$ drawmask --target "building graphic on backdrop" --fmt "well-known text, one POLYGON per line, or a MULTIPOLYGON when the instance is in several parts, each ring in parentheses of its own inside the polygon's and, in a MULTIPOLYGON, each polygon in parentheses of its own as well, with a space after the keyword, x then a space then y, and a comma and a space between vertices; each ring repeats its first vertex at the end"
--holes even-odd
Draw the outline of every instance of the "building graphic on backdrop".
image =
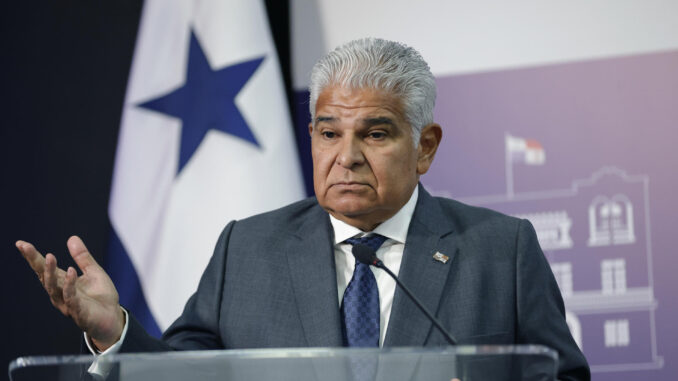
POLYGON ((643 175, 631 176, 619 168, 607 167, 594 171, 589 178, 573 181, 569 189, 516 193, 513 188, 513 165, 543 165, 545 156, 541 144, 533 140, 513 137, 507 134, 506 139, 507 194, 461 198, 462 202, 491 208, 518 217, 528 219, 534 226, 541 246, 550 263, 565 302, 567 322, 575 339, 586 355, 593 372, 654 369, 663 367, 663 358, 657 354, 655 319, 655 313, 658 303, 654 298, 649 203, 649 178, 643 175))

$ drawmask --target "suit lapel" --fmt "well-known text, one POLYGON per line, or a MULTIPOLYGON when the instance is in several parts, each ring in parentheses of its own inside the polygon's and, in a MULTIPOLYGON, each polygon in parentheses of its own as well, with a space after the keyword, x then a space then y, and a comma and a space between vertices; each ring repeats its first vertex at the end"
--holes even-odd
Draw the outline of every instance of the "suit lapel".
MULTIPOLYGON (((452 232, 449 221, 441 212, 437 201, 433 198, 420 186, 419 200, 411 221, 406 242, 399 274, 399 278, 421 301, 425 307, 435 315, 437 311, 446 281, 457 250, 454 240, 444 238, 452 232), (433 256, 438 250, 450 258, 448 262, 444 263, 434 260, 433 256)), ((432 326, 431 322, 398 287, 395 293, 391 315, 384 346, 417 346, 424 345, 432 326)))
POLYGON ((286 251, 298 311, 306 337, 308 345, 312 347, 335 347, 342 346, 341 329, 334 257, 330 224, 327 213, 317 205, 311 211, 299 229, 293 234, 297 236, 297 240, 292 240, 286 251))

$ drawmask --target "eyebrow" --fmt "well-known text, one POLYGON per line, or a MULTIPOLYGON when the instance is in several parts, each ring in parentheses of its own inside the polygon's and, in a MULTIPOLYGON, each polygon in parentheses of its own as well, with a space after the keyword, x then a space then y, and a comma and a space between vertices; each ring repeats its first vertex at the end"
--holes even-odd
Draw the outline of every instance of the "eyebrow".
POLYGON ((317 124, 321 122, 332 122, 336 120, 336 118, 335 117, 325 116, 319 116, 315 119, 315 123, 313 124, 317 124))
MULTIPOLYGON (((379 125, 387 125, 394 126, 397 124, 391 118, 383 116, 384 117, 370 117, 366 118, 361 121, 366 127, 369 127, 379 125)), ((317 116, 314 125, 323 122, 328 122, 330 123, 339 120, 335 117, 329 116, 317 116)))
POLYGON ((390 118, 388 117, 370 117, 372 118, 367 118, 363 119, 363 123, 368 127, 374 126, 377 125, 385 125, 383 124, 394 126, 397 124, 390 118))

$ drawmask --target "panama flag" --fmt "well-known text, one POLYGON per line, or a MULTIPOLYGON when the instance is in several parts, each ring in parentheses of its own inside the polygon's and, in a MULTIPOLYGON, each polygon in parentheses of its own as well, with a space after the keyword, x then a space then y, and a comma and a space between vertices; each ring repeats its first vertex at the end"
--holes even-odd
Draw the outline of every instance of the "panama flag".
POLYGON ((279 67, 263 4, 259 1, 243 0, 147 0, 144 4, 122 117, 109 209, 113 233, 106 267, 118 288, 122 305, 129 309, 152 334, 159 335, 181 312, 186 301, 195 290, 221 230, 229 221, 279 207, 303 197, 302 179, 279 67))
POLYGON ((529 165, 541 165, 545 163, 545 155, 543 147, 539 142, 533 139, 528 139, 516 137, 506 134, 506 149, 507 157, 511 163, 516 163, 514 162, 523 163, 529 165))

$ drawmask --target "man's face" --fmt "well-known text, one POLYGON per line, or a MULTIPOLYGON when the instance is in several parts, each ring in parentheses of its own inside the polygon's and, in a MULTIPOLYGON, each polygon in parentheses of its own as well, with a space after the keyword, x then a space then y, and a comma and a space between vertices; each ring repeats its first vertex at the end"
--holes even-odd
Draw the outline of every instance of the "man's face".
MULTIPOLYGON (((367 232, 395 214, 408 200, 418 181, 419 175, 426 173, 434 155, 427 155, 427 150, 413 144, 411 128, 405 117, 403 108, 399 99, 387 93, 370 89, 352 89, 341 87, 328 87, 319 95, 316 105, 316 118, 309 127, 311 135, 315 193, 320 205, 335 217, 367 232)), ((433 154, 441 137, 438 132, 433 154)), ((421 135, 430 137, 430 132, 423 131, 421 135)))

